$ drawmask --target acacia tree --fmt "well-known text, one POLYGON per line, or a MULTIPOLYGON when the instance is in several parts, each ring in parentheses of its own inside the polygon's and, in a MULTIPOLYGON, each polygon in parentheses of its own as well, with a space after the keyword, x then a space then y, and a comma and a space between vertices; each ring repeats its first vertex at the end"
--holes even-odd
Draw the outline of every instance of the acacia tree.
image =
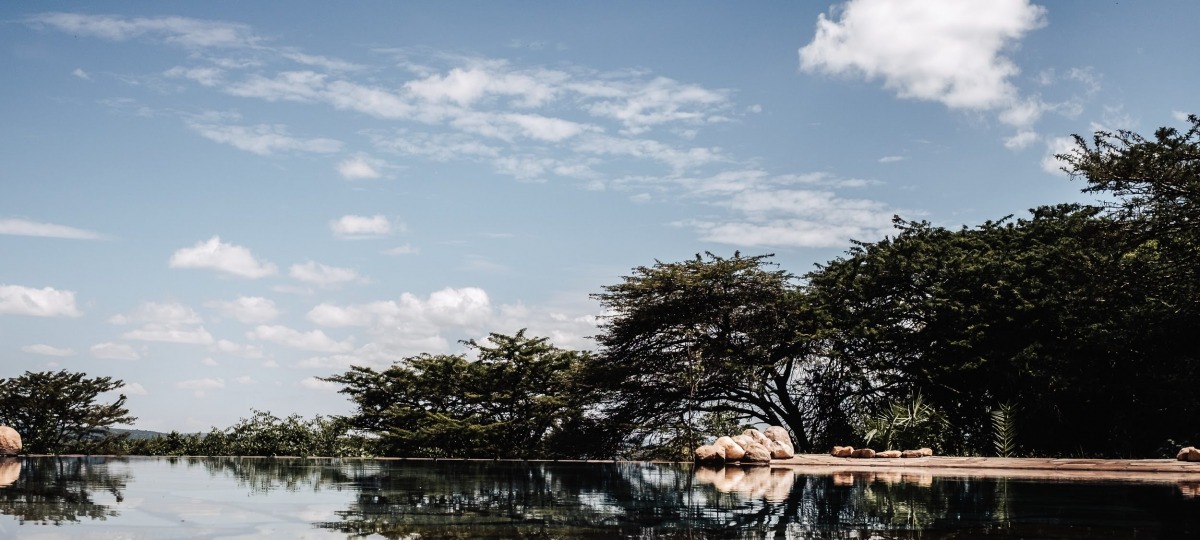
POLYGON ((703 422, 714 415, 731 414, 739 420, 787 426, 800 450, 812 449, 814 439, 810 429, 811 408, 805 394, 806 375, 820 371, 823 355, 816 335, 818 315, 808 309, 803 291, 792 274, 773 268, 768 255, 725 258, 710 253, 685 261, 637 268, 619 284, 604 287, 604 292, 593 295, 608 312, 597 339, 602 349, 588 368, 588 381, 603 392, 601 406, 614 422, 622 423, 637 442, 661 447, 668 454, 687 452, 698 444, 703 422))
POLYGON ((380 452, 386 455, 439 457, 606 457, 610 455, 589 432, 597 422, 588 416, 576 373, 587 353, 559 349, 543 338, 529 338, 523 329, 513 336, 493 333, 485 344, 471 340, 463 343, 476 354, 473 360, 464 355, 421 355, 405 359, 382 371, 354 365, 348 372, 323 379, 344 385, 340 392, 349 396, 359 411, 346 419, 351 427, 376 436, 380 452))
POLYGON ((131 424, 135 419, 124 406, 127 397, 121 394, 110 404, 95 403, 101 393, 119 390, 125 382, 107 377, 88 378, 84 373, 61 370, 57 372, 26 372, 18 377, 0 380, 0 424, 10 425, 21 434, 24 450, 29 453, 59 453, 67 449, 85 451, 93 445, 104 445, 116 437, 107 428, 116 424, 131 424))

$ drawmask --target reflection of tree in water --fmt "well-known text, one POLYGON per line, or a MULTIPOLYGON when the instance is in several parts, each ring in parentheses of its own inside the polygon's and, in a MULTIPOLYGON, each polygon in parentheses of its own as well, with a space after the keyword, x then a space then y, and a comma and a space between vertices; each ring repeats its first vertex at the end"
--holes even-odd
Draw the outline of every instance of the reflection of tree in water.
POLYGON ((254 493, 265 495, 272 491, 283 490, 295 492, 304 489, 314 491, 330 490, 342 490, 350 480, 342 466, 343 462, 338 458, 284 458, 262 457, 173 457, 166 460, 173 465, 184 464, 190 467, 203 467, 213 477, 224 475, 234 478, 239 485, 247 487, 254 493))
MULTIPOLYGON (((910 473, 890 472, 842 472, 829 475, 795 475, 789 497, 780 504, 758 511, 753 522, 743 519, 752 513, 741 514, 742 537, 809 538, 947 539, 952 538, 1061 538, 1196 537, 1200 532, 1200 501, 1179 496, 1180 487, 1165 483, 1115 483, 967 477, 937 477, 917 471, 910 473)), ((750 498, 745 482, 731 485, 712 482, 713 488, 750 498)), ((704 481, 703 471, 697 471, 697 479, 704 481)), ((730 467, 721 473, 727 481, 730 467)))
POLYGON ((459 538, 466 537, 573 538, 602 537, 939 539, 981 537, 1123 538, 1149 530, 1156 536, 1188 537, 1200 533, 1200 500, 1179 497, 1178 487, 1168 484, 1110 484, 932 476, 918 472, 846 472, 829 475, 807 475, 783 468, 755 467, 693 470, 685 465, 444 461, 430 462, 351 462, 340 467, 357 493, 355 501, 338 514, 341 520, 316 525, 359 537, 377 534, 389 538, 459 538), (1115 509, 1111 499, 1125 501, 1115 509))
POLYGON ((626 463, 487 462, 442 460, 435 462, 398 462, 367 464, 353 474, 358 496, 348 509, 338 513, 342 520, 317 525, 356 536, 380 535, 395 539, 416 534, 423 538, 488 537, 540 538, 545 537, 597 537, 653 535, 664 536, 685 535, 700 525, 706 500, 697 500, 692 487, 691 467, 626 463))
POLYGON ((0 513, 14 516, 23 524, 28 523, 61 525, 65 522, 75 522, 85 518, 102 520, 118 515, 117 509, 109 505, 97 502, 93 494, 99 492, 109 493, 117 504, 124 499, 123 492, 133 476, 127 471, 114 471, 108 466, 112 459, 91 457, 43 457, 39 458, 22 458, 19 478, 9 486, 0 488, 0 513))

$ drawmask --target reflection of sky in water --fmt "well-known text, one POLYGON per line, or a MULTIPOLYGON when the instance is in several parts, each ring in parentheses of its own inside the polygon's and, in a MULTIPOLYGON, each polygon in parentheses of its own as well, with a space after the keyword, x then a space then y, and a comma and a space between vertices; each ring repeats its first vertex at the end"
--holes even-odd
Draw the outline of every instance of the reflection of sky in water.
POLYGON ((1019 538, 1024 537, 1123 538, 1135 533, 1152 537, 1200 536, 1200 483, 1039 482, 998 478, 940 477, 920 472, 840 472, 810 476, 783 468, 757 467, 693 468, 687 465, 624 463, 327 460, 238 458, 25 458, 0 462, 0 486, 17 470, 10 486, 0 487, 0 538, 344 538, 352 536, 378 538, 515 537, 601 538, 618 537, 826 538, 1019 538))

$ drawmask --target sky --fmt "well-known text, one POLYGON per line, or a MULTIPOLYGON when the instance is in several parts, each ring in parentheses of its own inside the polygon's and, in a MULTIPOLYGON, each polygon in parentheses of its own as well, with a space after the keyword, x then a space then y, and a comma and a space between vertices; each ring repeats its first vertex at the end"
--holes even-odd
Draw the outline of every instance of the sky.
POLYGON ((565 348, 591 350, 602 308, 591 296, 640 267, 711 253, 773 254, 779 266, 800 276, 845 253, 852 240, 876 241, 890 234, 893 215, 954 228, 1026 213, 1036 205, 1093 201, 1052 157, 1071 148, 1071 135, 1126 128, 1148 135, 1161 126, 1182 127, 1197 104, 1200 3, 1183 1, 1033 3, 1023 0, 852 0, 845 2, 15 2, 0 2, 0 377, 61 369, 121 379, 137 429, 192 432, 227 427, 261 409, 279 415, 349 414, 352 404, 323 378, 362 364, 379 369, 418 353, 463 353, 462 340, 521 330, 565 348))

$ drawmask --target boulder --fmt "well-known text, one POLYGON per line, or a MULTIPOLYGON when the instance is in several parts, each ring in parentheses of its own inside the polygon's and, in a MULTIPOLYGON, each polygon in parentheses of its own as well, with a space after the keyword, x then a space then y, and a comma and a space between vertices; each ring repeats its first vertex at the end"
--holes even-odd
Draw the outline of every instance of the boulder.
POLYGON ((740 461, 745 454, 745 449, 731 438, 727 436, 721 436, 713 444, 713 446, 724 448, 724 456, 726 461, 740 461))
POLYGON ((711 445, 705 445, 695 449, 694 454, 696 463, 707 464, 720 464, 725 462, 725 454, 723 448, 711 445))
POLYGON ((1198 450, 1194 447, 1190 446, 1181 449, 1177 454, 1177 460, 1182 461, 1189 461, 1189 454, 1198 450))
POLYGON ((773 459, 789 459, 795 456, 793 448, 790 444, 782 443, 778 441, 771 441, 768 447, 769 450, 773 459))
POLYGON ((744 449, 749 445, 755 443, 755 440, 749 436, 744 434, 741 434, 730 437, 733 441, 744 449))
POLYGON ((830 454, 835 457, 851 457, 852 453, 854 452, 854 448, 850 446, 834 446, 830 454))
POLYGON ((753 428, 751 428, 744 431, 743 435, 750 437, 753 441, 765 446, 763 447, 769 446, 771 439, 766 436, 763 432, 753 428))
POLYGON ((794 446, 786 430, 780 426, 770 426, 763 434, 771 441, 767 446, 771 452, 774 459, 789 459, 795 456, 794 446))
POLYGON ((8 426, 0 426, 0 455, 16 455, 20 453, 22 448, 21 435, 12 428, 8 426))
POLYGON ((898 450, 887 450, 885 451, 877 452, 874 457, 877 458, 881 458, 894 459, 902 457, 902 452, 898 450))
POLYGON ((749 445, 743 446, 745 453, 741 461, 744 463, 769 463, 771 460, 771 453, 766 446, 752 441, 749 445))
POLYGON ((926 457, 918 450, 904 450, 901 454, 900 458, 915 458, 926 457))
POLYGON ((867 448, 862 448, 853 450, 850 457, 855 458, 875 458, 875 451, 871 449, 867 448))
POLYGON ((1200 449, 1192 448, 1189 452, 1186 460, 1190 462, 1200 462, 1200 449))

